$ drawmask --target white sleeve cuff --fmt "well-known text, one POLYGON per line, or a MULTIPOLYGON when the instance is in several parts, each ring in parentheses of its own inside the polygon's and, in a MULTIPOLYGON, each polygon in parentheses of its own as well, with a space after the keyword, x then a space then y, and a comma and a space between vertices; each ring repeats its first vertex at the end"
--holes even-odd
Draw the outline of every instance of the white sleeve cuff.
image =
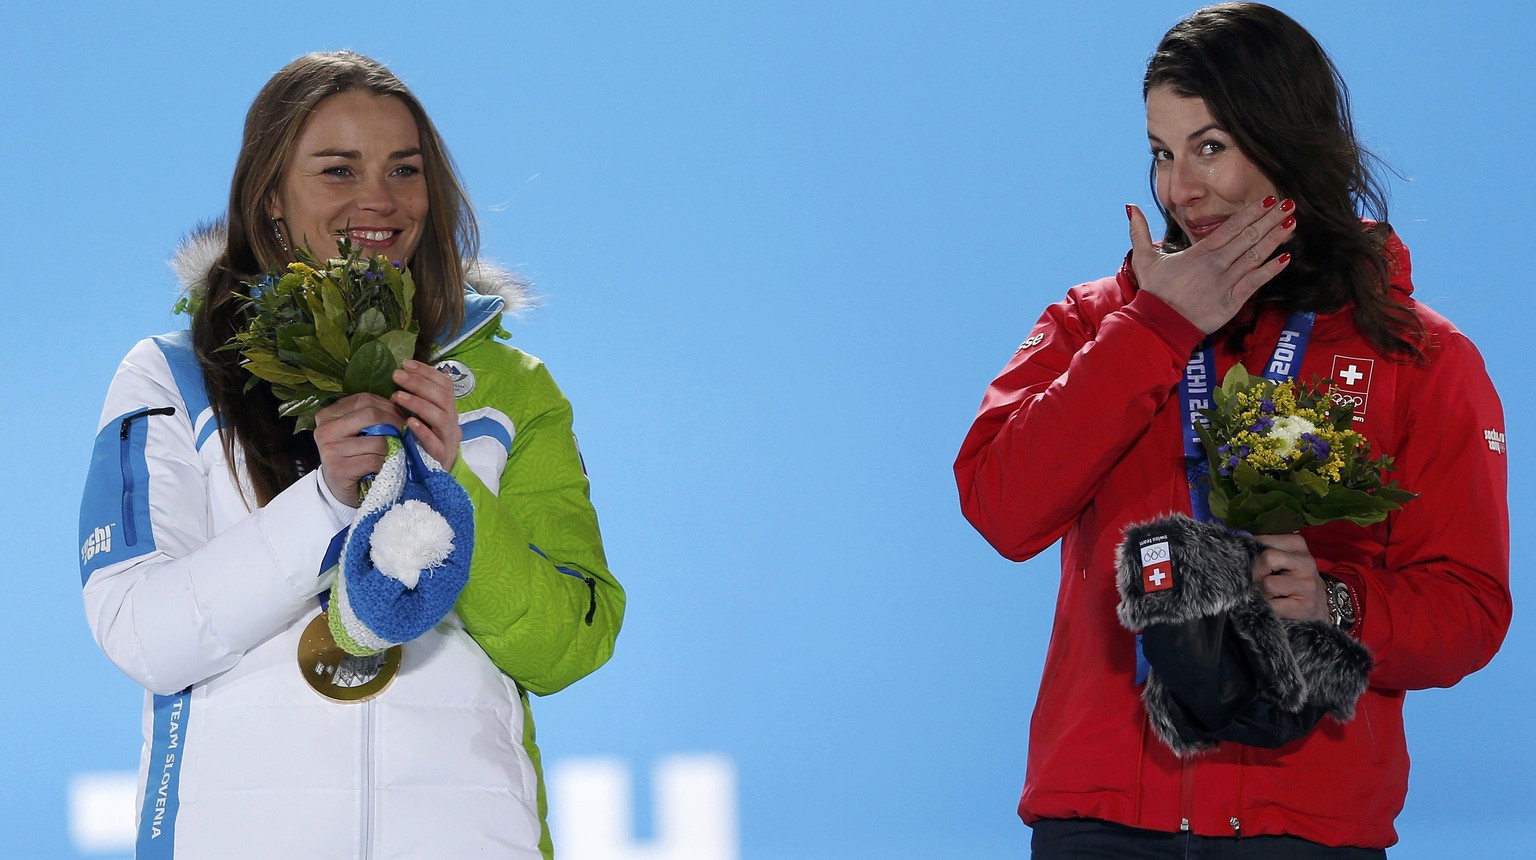
POLYGON ((325 501, 332 515, 334 529, 339 530, 350 525, 354 520, 358 509, 348 506, 335 498, 323 476, 317 467, 315 483, 321 496, 325 501))

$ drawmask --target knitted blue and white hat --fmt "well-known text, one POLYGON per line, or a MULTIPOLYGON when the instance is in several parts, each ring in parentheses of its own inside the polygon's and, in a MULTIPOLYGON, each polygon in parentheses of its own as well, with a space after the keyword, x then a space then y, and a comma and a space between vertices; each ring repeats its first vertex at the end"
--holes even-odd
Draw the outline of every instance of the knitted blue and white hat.
POLYGON ((332 636, 347 653, 365 656, 414 639, 433 627, 449 613, 467 582, 474 541, 473 506, 466 491, 407 433, 401 438, 389 437, 389 455, 367 491, 343 545, 328 617, 332 636))

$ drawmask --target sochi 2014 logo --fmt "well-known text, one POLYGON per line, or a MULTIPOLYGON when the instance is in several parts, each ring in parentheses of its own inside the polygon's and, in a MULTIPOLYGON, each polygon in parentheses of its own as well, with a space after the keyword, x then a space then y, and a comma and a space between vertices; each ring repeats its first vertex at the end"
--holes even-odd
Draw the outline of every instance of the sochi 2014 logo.
POLYGON ((1507 450, 1506 445, 1506 440, 1504 432, 1493 429, 1488 429, 1483 431, 1484 438, 1490 451, 1500 454, 1505 454, 1507 450))
POLYGON ((81 549, 81 565, 88 563, 95 555, 112 551, 112 525, 106 525, 94 529, 84 542, 81 549))

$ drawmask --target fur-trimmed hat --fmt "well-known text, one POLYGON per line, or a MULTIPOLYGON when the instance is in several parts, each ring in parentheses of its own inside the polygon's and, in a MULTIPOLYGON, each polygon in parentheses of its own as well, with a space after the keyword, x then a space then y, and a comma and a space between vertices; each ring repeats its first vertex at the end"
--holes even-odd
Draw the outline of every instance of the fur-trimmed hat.
POLYGON ((1363 645, 1329 622, 1284 620, 1277 616, 1252 579, 1253 563, 1265 547, 1252 537, 1177 513, 1127 528, 1117 552, 1117 586, 1122 599, 1117 612, 1124 627, 1140 634, 1143 653, 1151 668, 1141 695, 1155 733, 1176 753, 1186 757, 1225 741, 1274 748, 1304 735, 1327 713, 1343 721, 1353 718, 1355 703, 1366 688, 1373 659, 1363 645))

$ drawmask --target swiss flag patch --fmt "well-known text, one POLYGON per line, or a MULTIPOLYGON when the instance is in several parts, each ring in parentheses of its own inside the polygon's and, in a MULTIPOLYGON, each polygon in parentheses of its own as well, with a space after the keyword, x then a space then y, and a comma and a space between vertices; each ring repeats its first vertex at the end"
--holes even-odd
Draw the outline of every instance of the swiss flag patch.
POLYGON ((1375 360, 1339 355, 1333 357, 1331 375, 1333 386, 1330 396, 1333 402, 1352 407, 1355 420, 1363 420, 1367 410, 1375 360))
POLYGON ((1170 590, 1175 587, 1175 577, 1167 537, 1159 536, 1142 540, 1140 550, 1142 574, 1142 584, 1144 593, 1150 593, 1170 590))
POLYGON ((1144 568, 1142 572, 1144 591, 1148 593, 1173 589, 1173 576, 1171 562, 1163 561, 1144 568))

